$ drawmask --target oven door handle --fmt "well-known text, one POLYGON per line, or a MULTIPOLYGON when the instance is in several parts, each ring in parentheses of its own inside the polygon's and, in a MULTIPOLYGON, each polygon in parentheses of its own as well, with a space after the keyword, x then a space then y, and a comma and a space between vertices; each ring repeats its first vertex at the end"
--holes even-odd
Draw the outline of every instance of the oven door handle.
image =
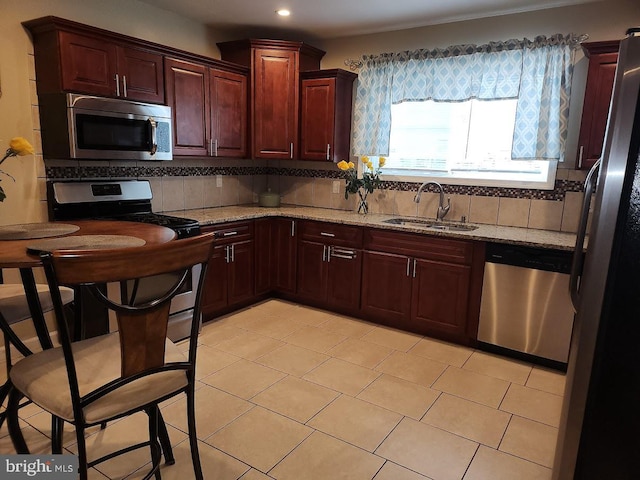
POLYGON ((158 145, 157 144, 157 123, 153 117, 149 117, 148 122, 151 128, 151 145, 150 154, 153 155, 156 153, 158 145))

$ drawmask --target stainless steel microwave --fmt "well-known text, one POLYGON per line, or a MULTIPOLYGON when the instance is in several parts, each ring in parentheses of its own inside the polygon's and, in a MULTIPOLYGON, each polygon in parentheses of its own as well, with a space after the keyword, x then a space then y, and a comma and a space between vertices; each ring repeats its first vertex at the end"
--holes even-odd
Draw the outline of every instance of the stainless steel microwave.
POLYGON ((159 160, 172 160, 172 130, 171 107, 125 100, 67 93, 39 95, 39 104, 44 158, 68 159, 159 160))

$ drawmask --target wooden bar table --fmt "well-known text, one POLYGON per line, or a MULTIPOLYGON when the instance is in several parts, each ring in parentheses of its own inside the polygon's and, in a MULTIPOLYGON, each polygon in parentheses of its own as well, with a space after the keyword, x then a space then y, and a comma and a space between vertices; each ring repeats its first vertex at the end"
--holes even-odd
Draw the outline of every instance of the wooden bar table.
MULTIPOLYGON (((156 225, 136 222, 101 220, 73 220, 61 222, 50 222, 46 225, 53 226, 58 225, 73 225, 79 227, 75 232, 60 236, 53 236, 18 239, 0 240, 0 268, 15 268, 19 269, 33 322, 42 348, 51 348, 52 344, 48 334, 42 310, 37 293, 33 268, 43 265, 37 253, 28 251, 29 247, 41 243, 45 240, 65 238, 75 236, 112 235, 131 237, 144 241, 145 245, 161 244, 174 240, 176 236, 175 232, 168 228, 156 225)), ((105 327, 99 325, 96 329, 100 330, 105 327)), ((118 244, 114 244, 112 248, 118 248, 118 244)))

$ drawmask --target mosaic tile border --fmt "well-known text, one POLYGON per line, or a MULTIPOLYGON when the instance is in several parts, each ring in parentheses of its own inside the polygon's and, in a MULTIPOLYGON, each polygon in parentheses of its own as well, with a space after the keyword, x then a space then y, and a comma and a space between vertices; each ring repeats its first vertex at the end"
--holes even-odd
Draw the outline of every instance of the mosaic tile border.
MULTIPOLYGON (((341 179, 345 178, 343 172, 334 170, 270 167, 244 167, 216 166, 196 167, 166 166, 114 166, 46 167, 47 178, 60 180, 75 179, 149 178, 154 177, 189 176, 210 176, 219 175, 232 176, 263 175, 284 176, 306 178, 341 179)), ((567 180, 556 180, 553 190, 545 190, 476 186, 451 185, 443 183, 444 193, 451 194, 478 196, 563 201, 567 192, 583 192, 583 183, 579 181, 567 180)), ((418 182, 382 181, 381 189, 395 191, 417 191, 418 182)), ((435 192, 434 187, 429 186, 428 191, 435 192)))

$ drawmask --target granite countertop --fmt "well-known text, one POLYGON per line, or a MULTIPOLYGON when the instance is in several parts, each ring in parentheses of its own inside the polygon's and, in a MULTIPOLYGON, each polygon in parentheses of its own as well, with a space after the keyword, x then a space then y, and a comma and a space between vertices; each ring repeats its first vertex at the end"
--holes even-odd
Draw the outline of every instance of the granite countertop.
POLYGON ((576 234, 562 232, 512 227, 478 224, 477 230, 467 231, 442 231, 413 226, 391 224, 383 222, 397 215, 369 214, 364 215, 353 212, 323 208, 285 205, 275 208, 260 207, 256 205, 242 205, 235 206, 163 212, 172 215, 187 217, 199 221, 202 226, 213 225, 226 222, 277 216, 330 222, 425 234, 443 237, 494 242, 563 250, 574 250, 576 234))

